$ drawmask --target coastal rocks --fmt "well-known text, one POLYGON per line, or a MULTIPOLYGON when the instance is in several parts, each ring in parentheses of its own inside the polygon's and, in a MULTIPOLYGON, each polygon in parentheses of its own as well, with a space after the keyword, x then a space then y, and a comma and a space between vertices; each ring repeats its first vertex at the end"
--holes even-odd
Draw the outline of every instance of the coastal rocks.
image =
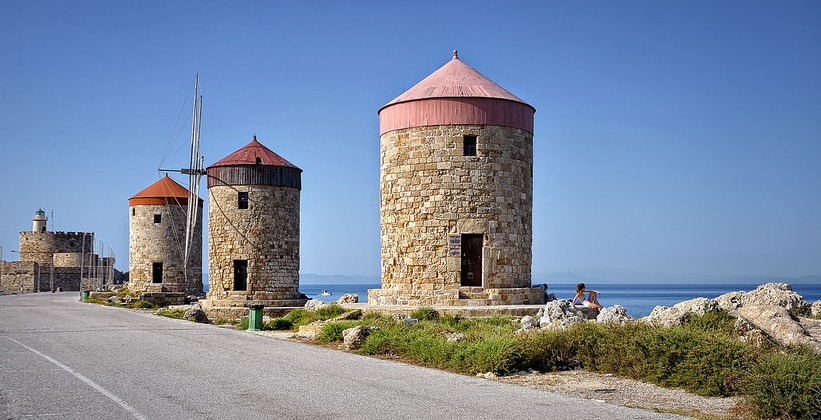
POLYGON ((821 300, 818 300, 813 303, 812 303, 810 311, 811 316, 816 317, 817 317, 821 316, 821 300))
POLYGON ((821 352, 821 339, 809 335, 807 331, 798 320, 794 318, 787 308, 776 305, 746 305, 737 310, 738 318, 737 325, 742 324, 750 331, 759 330, 774 341, 783 346, 793 346, 806 345, 811 347, 817 352, 821 352))
POLYGON ((569 301, 563 300, 557 300, 546 303, 544 309, 544 314, 539 323, 540 327, 555 330, 563 330, 568 328, 573 325, 580 323, 585 322, 585 318, 569 301))
POLYGON ((603 308, 598 315, 596 319, 598 323, 617 323, 623 325, 633 320, 633 319, 627 312, 626 308, 620 305, 614 305, 614 306, 603 308))
POLYGON ((200 303, 195 303, 184 313, 183 318, 187 320, 192 321, 199 323, 208 323, 210 322, 200 303))
POLYGON ((372 330, 376 330, 376 327, 364 326, 359 325, 351 328, 347 329, 342 332, 343 338, 343 345, 346 350, 358 350, 370 334, 372 330))
POLYGON ((519 320, 520 325, 523 327, 538 327, 539 323, 537 319, 531 316, 528 315, 523 317, 519 320))
POLYGON ((744 291, 734 291, 723 294, 714 299, 718 305, 720 309, 730 312, 733 311, 742 306, 742 300, 745 293, 744 291))
POLYGON ((661 306, 656 306, 649 316, 640 319, 645 322, 665 327, 670 327, 684 324, 688 320, 691 315, 696 315, 701 316, 712 310, 717 310, 719 306, 716 300, 701 297, 678 303, 671 307, 661 306))
POLYGON ((528 315, 523 317, 519 320, 520 328, 514 333, 521 334, 530 331, 539 330, 539 323, 538 319, 528 315))
POLYGON ((305 303, 304 308, 305 309, 311 311, 315 311, 318 309, 327 305, 324 301, 317 299, 310 299, 305 303))
POLYGON ((785 308, 793 315, 805 315, 810 313, 810 305, 804 300, 802 296, 793 291, 791 285, 784 283, 767 283, 759 286, 754 290, 744 294, 741 298, 741 306, 764 305, 774 305, 785 308))
POLYGON ((354 304, 359 302, 358 299, 358 295, 356 294, 346 293, 339 298, 336 303, 339 304, 354 304))

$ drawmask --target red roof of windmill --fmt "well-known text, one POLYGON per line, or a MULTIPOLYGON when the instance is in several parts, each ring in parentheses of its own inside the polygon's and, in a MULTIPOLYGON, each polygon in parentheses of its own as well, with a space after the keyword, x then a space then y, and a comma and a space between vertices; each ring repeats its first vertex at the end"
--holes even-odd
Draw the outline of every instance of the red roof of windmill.
POLYGON ((286 160, 257 141, 255 134, 252 142, 211 165, 209 167, 243 165, 255 165, 259 164, 264 165, 292 167, 299 169, 294 165, 286 160))
POLYGON ((495 125, 519 128, 532 133, 535 108, 492 81, 459 59, 458 52, 454 51, 450 61, 399 96, 380 108, 378 112, 380 119, 380 134, 390 131, 404 128, 437 125, 462 124, 495 125))
MULTIPOLYGON (((172 179, 166 174, 165 176, 129 199, 129 206, 140 205, 164 205, 168 204, 187 205, 189 196, 189 191, 184 187, 172 179)), ((198 203, 201 208, 203 204, 203 200, 198 198, 198 203)))
POLYGON ((458 51, 454 51, 452 58, 449 62, 385 105, 382 109, 393 104, 421 99, 434 98, 458 98, 462 97, 503 99, 528 104, 522 100, 460 60, 458 56, 458 51))

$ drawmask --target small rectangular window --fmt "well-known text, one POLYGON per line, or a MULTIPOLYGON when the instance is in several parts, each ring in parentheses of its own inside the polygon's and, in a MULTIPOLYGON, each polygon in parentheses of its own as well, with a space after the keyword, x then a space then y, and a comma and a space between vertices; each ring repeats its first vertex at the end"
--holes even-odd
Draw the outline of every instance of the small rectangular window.
POLYGON ((476 147, 477 145, 477 137, 475 136, 465 135, 463 138, 463 156, 477 156, 477 151, 476 147))
POLYGON ((162 219, 162 214, 154 214, 154 219, 153 217, 154 223, 155 224, 160 224, 162 219))
POLYGON ((136 209, 134 208, 132 208, 132 216, 135 216, 136 214, 136 209))
POLYGON ((248 209, 249 205, 249 201, 248 192, 238 192, 238 208, 241 209, 248 209))
POLYGON ((152 266, 152 283, 162 283, 163 275, 163 263, 161 262, 155 262, 152 266))

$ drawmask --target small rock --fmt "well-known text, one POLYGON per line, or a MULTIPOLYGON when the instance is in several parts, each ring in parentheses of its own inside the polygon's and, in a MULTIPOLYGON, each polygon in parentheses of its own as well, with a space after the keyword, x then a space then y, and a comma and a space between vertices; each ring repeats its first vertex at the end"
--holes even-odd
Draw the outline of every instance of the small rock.
POLYGON ((365 326, 358 325, 352 328, 347 329, 343 331, 343 345, 346 350, 355 350, 361 347, 362 344, 367 338, 375 327, 365 326))
POLYGON ((563 330, 575 324, 586 321, 579 311, 575 309, 573 305, 568 300, 557 300, 546 303, 544 307, 544 314, 540 320, 539 324, 541 328, 545 328, 557 330, 563 330))
POLYGON ((522 317, 519 322, 522 327, 529 326, 534 327, 538 326, 538 320, 531 316, 527 315, 527 316, 522 317))
POLYGON ((304 308, 305 309, 311 311, 315 311, 322 307, 326 306, 328 305, 324 302, 318 299, 310 299, 305 303, 304 308))
POLYGON ((338 304, 358 303, 358 295, 356 294, 352 294, 349 293, 342 295, 337 301, 338 304))
POLYGON ((209 319, 203 310, 200 303, 196 303, 184 313, 183 318, 187 320, 193 321, 199 323, 209 323, 209 319))
POLYGON ((596 318, 597 322, 604 323, 617 323, 623 325, 633 320, 633 318, 629 315, 624 307, 620 305, 612 305, 614 306, 603 308, 596 318))
POLYGON ((445 332, 444 335, 446 337, 446 341, 449 342, 459 342, 463 341, 467 338, 466 337, 463 333, 459 332, 445 332))
POLYGON ((810 314, 814 317, 818 317, 821 316, 821 300, 816 300, 811 306, 810 314))

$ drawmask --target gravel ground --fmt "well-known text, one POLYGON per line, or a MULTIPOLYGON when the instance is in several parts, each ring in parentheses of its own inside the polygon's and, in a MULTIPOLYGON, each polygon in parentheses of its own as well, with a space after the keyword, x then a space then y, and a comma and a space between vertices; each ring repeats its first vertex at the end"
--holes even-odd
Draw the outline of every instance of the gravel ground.
POLYGON ((553 392, 606 402, 612 404, 680 414, 701 418, 715 418, 724 419, 735 418, 732 409, 739 401, 735 398, 720 398, 699 396, 680 389, 665 388, 608 374, 593 373, 582 370, 552 373, 522 373, 514 375, 492 378, 498 381, 553 392))

